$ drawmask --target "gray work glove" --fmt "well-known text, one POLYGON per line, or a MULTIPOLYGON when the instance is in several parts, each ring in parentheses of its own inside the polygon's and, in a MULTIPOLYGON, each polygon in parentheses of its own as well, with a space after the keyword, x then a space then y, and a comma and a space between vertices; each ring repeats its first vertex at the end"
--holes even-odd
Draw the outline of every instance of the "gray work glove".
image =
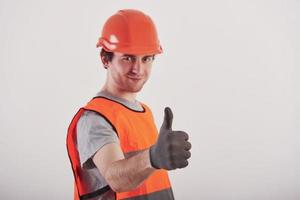
POLYGON ((172 128, 173 115, 171 109, 167 106, 164 111, 165 112, 164 119, 163 123, 160 129, 158 138, 157 143, 151 146, 149 151, 150 153, 150 160, 151 164, 154 168, 170 170, 178 168, 182 168, 187 167, 188 163, 187 159, 190 158, 191 154, 189 150, 191 149, 191 143, 188 142, 188 134, 182 131, 173 131, 172 128))

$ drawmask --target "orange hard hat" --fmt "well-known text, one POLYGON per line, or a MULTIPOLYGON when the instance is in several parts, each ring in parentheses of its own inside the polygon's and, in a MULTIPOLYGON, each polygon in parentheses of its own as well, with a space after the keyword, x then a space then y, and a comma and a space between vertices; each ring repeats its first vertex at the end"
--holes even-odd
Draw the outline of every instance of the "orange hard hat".
POLYGON ((123 53, 136 55, 147 54, 157 54, 162 53, 162 49, 158 38, 156 29, 154 24, 150 17, 142 12, 137 10, 131 9, 119 10, 116 14, 115 14, 110 17, 105 23, 103 28, 101 37, 100 37, 96 46, 101 47, 110 52, 119 52, 123 53))

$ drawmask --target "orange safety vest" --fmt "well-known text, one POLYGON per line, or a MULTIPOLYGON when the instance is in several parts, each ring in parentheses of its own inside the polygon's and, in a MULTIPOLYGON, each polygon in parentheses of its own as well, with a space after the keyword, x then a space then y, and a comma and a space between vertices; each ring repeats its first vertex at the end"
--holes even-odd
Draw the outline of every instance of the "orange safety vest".
MULTIPOLYGON (((143 150, 147 149, 156 142, 158 134, 151 111, 145 104, 142 104, 143 108, 143 111, 135 111, 118 102, 102 97, 95 97, 84 107, 80 109, 74 117, 68 129, 67 140, 67 148, 75 179, 74 199, 77 200, 87 199, 98 196, 111 189, 107 186, 91 193, 87 193, 87 189, 81 180, 80 170, 81 166, 79 158, 79 154, 77 148, 77 137, 76 126, 80 117, 85 110, 88 110, 96 112, 106 119, 110 124, 119 137, 121 149, 126 157, 143 150)), ((174 199, 167 171, 165 170, 155 170, 140 186, 135 189, 126 192, 116 193, 116 199, 122 199, 142 197, 138 199, 148 199, 148 197, 152 195, 152 199, 174 199)))

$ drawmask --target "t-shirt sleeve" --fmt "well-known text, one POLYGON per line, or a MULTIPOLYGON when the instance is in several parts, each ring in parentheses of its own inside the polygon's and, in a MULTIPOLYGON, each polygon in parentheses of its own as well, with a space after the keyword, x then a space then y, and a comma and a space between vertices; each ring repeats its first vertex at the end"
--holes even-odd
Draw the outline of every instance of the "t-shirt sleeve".
POLYGON ((85 111, 80 118, 77 124, 77 147, 79 154, 81 165, 83 167, 91 165, 93 155, 100 149, 105 145, 111 143, 116 143, 120 144, 117 134, 107 120, 97 113, 92 111, 85 111))

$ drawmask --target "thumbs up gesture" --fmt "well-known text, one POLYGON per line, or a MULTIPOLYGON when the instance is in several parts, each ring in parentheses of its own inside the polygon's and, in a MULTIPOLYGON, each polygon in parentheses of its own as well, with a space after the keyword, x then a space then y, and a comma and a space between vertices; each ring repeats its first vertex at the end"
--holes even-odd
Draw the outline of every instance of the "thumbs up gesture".
POLYGON ((165 112, 164 119, 163 123, 160 129, 159 136, 157 141, 149 150, 150 154, 150 158, 151 164, 154 168, 161 169, 171 170, 179 168, 185 168, 188 164, 187 158, 190 158, 191 154, 189 150, 191 149, 191 144, 188 140, 188 134, 182 131, 173 131, 172 128, 173 115, 171 109, 167 106, 164 111, 165 112))

